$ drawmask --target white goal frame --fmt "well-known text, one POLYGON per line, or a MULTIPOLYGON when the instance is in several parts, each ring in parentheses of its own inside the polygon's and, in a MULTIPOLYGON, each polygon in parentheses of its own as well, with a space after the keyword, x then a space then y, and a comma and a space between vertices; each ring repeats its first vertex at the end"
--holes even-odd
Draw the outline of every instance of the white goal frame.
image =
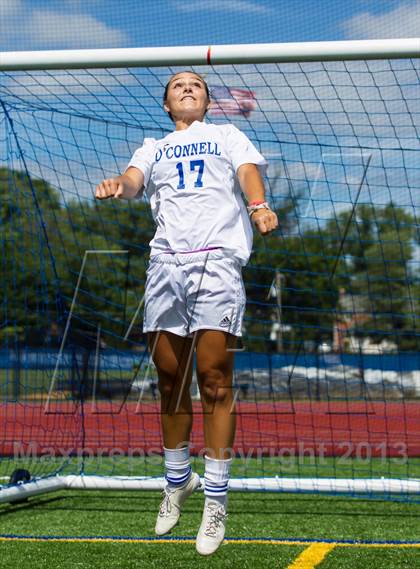
MULTIPOLYGON (((96 68, 211 65, 250 63, 266 63, 358 60, 420 58, 420 38, 349 41, 256 44, 143 48, 5 52, 0 53, 0 71, 96 68)), ((231 491, 266 491, 371 494, 398 494, 403 493, 420 494, 420 479, 363 478, 357 479, 331 478, 287 478, 283 477, 263 478, 235 478, 230 480, 229 487, 231 491)), ((164 478, 75 475, 52 475, 11 486, 3 486, 0 490, 0 502, 10 502, 23 500, 31 496, 64 489, 125 490, 161 490, 165 483, 164 478)))
POLYGON ((289 43, 223 45, 144 48, 130 48, 71 50, 0 52, 0 71, 23 70, 95 68, 167 66, 190 65, 213 65, 226 64, 300 62, 364 59, 405 58, 420 56, 420 38, 408 38, 404 39, 391 39, 289 43))

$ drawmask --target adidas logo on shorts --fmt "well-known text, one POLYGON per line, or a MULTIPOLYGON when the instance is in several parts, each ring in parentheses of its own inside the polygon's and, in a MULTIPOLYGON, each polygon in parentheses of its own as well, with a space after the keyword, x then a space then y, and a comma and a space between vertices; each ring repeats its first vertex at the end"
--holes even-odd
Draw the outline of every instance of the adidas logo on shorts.
POLYGON ((219 323, 219 326, 223 327, 227 327, 230 326, 231 322, 229 316, 224 316, 219 323))

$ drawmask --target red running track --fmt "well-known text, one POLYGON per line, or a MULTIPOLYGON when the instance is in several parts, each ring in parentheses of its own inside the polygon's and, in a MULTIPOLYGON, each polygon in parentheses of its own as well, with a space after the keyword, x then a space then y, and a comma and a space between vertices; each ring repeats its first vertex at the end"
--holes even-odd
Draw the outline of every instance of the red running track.
MULTIPOLYGON (((242 402, 237 404, 237 430, 235 450, 248 456, 310 452, 317 455, 333 456, 384 457, 409 457, 420 456, 420 401, 403 402, 297 402, 292 405, 286 402, 266 403, 254 403, 242 402)), ((136 403, 121 404, 114 402, 101 402, 95 406, 86 402, 82 409, 79 403, 65 403, 51 404, 47 413, 43 403, 0 403, 0 423, 2 435, 0 443, 0 455, 7 456, 28 452, 33 455, 73 453, 77 454, 128 454, 160 453, 162 448, 158 403, 143 403, 136 409, 136 403)), ((194 453, 203 452, 202 417, 199 403, 195 402, 192 444, 194 453)))

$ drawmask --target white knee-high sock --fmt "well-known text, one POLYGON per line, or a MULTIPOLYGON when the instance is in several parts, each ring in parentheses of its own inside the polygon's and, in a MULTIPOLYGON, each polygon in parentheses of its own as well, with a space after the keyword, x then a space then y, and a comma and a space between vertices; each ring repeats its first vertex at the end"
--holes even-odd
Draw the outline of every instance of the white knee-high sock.
POLYGON ((165 476, 169 486, 175 488, 184 485, 188 480, 191 474, 190 458, 189 445, 178 449, 168 449, 164 447, 165 467, 165 476))
POLYGON ((206 500, 216 501, 225 507, 227 506, 227 496, 229 476, 229 472, 232 459, 213 459, 205 455, 205 472, 204 476, 205 484, 205 488, 204 493, 206 497, 206 500))

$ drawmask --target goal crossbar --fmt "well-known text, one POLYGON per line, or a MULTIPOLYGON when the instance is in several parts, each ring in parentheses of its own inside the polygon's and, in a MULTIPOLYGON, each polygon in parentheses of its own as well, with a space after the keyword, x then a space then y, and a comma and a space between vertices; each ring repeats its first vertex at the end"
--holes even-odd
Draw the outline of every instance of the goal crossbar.
POLYGON ((399 58, 420 57, 420 38, 404 38, 402 39, 391 39, 286 43, 197 46, 185 46, 142 48, 91 49, 83 50, 63 50, 0 52, 0 71, 47 69, 68 69, 109 67, 135 67, 158 66, 239 64, 248 63, 269 63, 366 59, 399 58))

